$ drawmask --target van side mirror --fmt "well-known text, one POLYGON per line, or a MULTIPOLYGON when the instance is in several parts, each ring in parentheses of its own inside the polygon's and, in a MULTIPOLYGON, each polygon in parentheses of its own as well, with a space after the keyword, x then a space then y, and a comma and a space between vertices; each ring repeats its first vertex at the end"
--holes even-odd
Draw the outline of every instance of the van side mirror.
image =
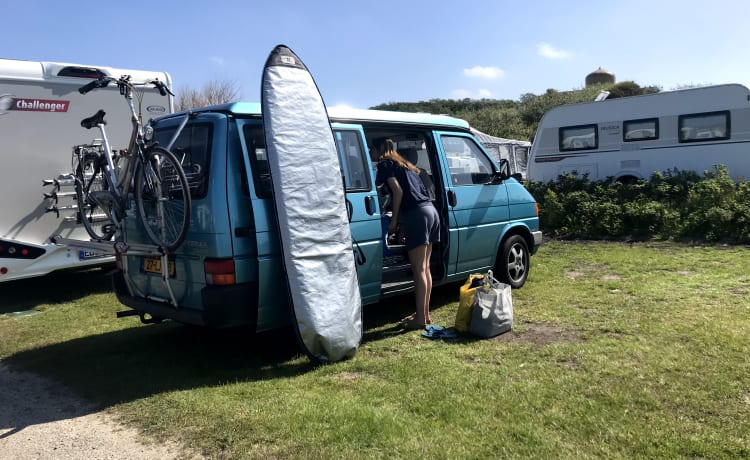
POLYGON ((510 168, 508 160, 504 159, 500 159, 500 163, 498 169, 493 175, 490 182, 492 184, 499 184, 508 178, 513 177, 510 172, 510 168))

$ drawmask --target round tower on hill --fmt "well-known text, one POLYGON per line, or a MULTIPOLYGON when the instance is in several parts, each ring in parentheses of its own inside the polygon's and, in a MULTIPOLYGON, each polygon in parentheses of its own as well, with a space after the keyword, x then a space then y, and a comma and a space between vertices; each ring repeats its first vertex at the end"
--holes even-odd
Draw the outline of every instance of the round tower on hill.
POLYGON ((586 87, 604 84, 611 84, 615 83, 615 76, 613 73, 603 69, 600 66, 598 69, 590 73, 586 76, 585 83, 586 87))

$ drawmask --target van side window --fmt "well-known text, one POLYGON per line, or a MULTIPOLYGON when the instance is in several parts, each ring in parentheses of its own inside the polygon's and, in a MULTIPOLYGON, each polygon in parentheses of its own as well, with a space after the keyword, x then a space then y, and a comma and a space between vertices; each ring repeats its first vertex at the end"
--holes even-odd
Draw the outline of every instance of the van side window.
POLYGON ((682 115, 678 116, 679 142, 697 142, 713 140, 725 140, 730 138, 730 118, 729 111, 716 112, 682 115))
POLYGON ((450 172, 452 184, 456 186, 485 184, 490 182, 493 170, 491 161, 479 147, 478 145, 469 138, 465 137, 442 135, 441 140, 448 164, 450 172))
MULTIPOLYGON (((181 163, 189 183, 192 198, 203 198, 207 192, 207 181, 212 139, 212 126, 208 123, 192 123, 186 125, 173 145, 171 150, 181 163)), ((175 132, 177 127, 174 126, 156 130, 154 134, 154 140, 164 147, 168 144, 175 132)))
POLYGON ((566 127, 559 128, 559 150, 562 151, 589 150, 598 148, 598 133, 596 124, 566 127))
POLYGON ((361 136, 357 130, 334 130, 334 136, 343 172, 346 191, 366 191, 371 189, 370 180, 370 173, 366 166, 370 163, 365 161, 365 156, 361 136))
POLYGON ((650 140, 654 140, 659 138, 659 124, 657 118, 648 118, 650 119, 628 120, 623 122, 623 142, 650 140))
POLYGON ((258 124, 246 124, 243 128, 243 132, 251 166, 255 188, 256 195, 260 198, 267 198, 271 197, 272 191, 272 186, 265 143, 265 139, 262 125, 258 124))

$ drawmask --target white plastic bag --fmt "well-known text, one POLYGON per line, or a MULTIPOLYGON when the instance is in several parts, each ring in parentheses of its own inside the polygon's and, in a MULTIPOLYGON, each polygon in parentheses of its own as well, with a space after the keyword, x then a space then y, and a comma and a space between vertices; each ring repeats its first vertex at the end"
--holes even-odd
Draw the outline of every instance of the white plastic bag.
POLYGON ((485 277, 482 286, 476 288, 469 331, 474 335, 484 338, 488 338, 496 336, 512 329, 513 313, 511 290, 511 286, 497 281, 492 275, 491 269, 485 277))

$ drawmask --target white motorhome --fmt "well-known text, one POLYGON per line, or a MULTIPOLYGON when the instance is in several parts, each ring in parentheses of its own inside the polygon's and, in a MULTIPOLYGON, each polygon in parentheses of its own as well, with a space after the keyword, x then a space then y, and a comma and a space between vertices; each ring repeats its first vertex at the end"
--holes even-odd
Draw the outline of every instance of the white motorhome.
MULTIPOLYGON (((131 75, 134 81, 158 78, 171 87, 171 76, 167 73, 53 62, 40 62, 0 59, 0 162, 0 195, 4 198, 0 207, 0 282, 43 275, 58 269, 77 268, 112 262, 113 258, 51 243, 50 236, 59 235, 67 238, 89 240, 86 230, 78 223, 74 184, 69 176, 72 171, 72 149, 74 145, 91 143, 99 133, 81 128, 80 120, 94 115, 100 108, 106 112, 107 134, 114 149, 127 148, 132 129, 130 112, 126 102, 115 87, 102 89, 84 96, 77 89, 101 75, 115 76, 131 75), (52 185, 43 186, 43 180, 48 180, 52 185)), ((156 89, 146 89, 141 104, 143 120, 174 111, 172 96, 162 97, 156 89)))
POLYGON ((750 176, 750 90, 741 84, 724 84, 607 100, 559 106, 550 110, 542 117, 532 145, 527 172, 527 180, 545 182, 555 180, 562 174, 588 175, 589 180, 605 180, 609 178, 621 181, 648 179, 654 172, 693 171, 701 174, 717 165, 725 165, 735 181, 747 180, 750 176))

